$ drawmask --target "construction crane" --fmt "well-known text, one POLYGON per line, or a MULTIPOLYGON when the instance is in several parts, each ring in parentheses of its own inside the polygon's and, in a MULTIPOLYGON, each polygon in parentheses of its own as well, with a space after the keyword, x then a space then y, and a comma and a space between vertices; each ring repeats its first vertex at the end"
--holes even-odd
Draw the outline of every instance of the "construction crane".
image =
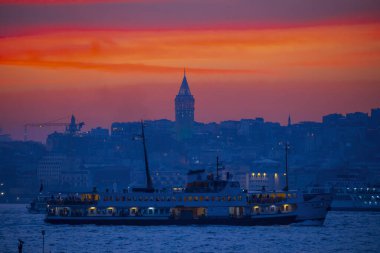
POLYGON ((69 123, 51 122, 53 121, 42 123, 28 123, 24 125, 24 141, 27 141, 28 128, 31 127, 38 127, 42 128, 42 127, 61 126, 65 126, 65 132, 68 134, 73 135, 81 130, 83 126, 85 123, 84 122, 76 123, 76 119, 75 118, 72 114, 70 123, 69 123))

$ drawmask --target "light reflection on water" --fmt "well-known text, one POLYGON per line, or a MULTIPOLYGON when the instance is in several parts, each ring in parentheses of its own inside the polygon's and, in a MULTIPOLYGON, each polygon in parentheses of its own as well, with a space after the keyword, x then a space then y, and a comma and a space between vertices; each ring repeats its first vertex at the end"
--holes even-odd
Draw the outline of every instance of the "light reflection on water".
POLYGON ((297 225, 283 226, 265 226, 246 227, 224 226, 150 226, 146 227, 126 226, 66 225, 50 225, 43 222, 43 215, 29 214, 24 205, 8 205, 2 204, 0 208, 0 252, 17 252, 17 240, 21 238, 24 242, 24 252, 42 252, 42 240, 41 229, 46 230, 45 243, 45 252, 176 252, 325 252, 380 252, 380 213, 360 212, 330 212, 327 217, 324 226, 301 226, 297 225))

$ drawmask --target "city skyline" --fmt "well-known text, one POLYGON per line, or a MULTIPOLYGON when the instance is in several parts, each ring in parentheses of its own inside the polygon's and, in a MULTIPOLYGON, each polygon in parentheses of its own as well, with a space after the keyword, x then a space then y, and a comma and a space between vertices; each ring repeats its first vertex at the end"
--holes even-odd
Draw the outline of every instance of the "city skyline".
MULTIPOLYGON (((38 120, 26 122, 11 129, 3 128, 0 124, 0 129, 2 130, 2 134, 11 134, 12 139, 19 140, 25 139, 27 134, 28 135, 27 139, 30 140, 45 142, 47 136, 55 131, 62 132, 65 130, 65 126, 48 126, 33 128, 29 128, 28 133, 25 133, 25 125, 41 124, 46 123, 67 123, 73 115, 78 116, 74 111, 72 114, 60 115, 54 118, 38 120)), ((268 118, 261 114, 244 117, 240 117, 222 118, 218 120, 201 121, 196 119, 195 115, 202 114, 202 108, 198 108, 198 98, 197 103, 196 113, 193 112, 194 121, 201 123, 210 123, 214 122, 219 123, 225 121, 239 121, 245 119, 249 119, 262 118, 266 121, 279 123, 283 126, 286 126, 289 122, 289 117, 293 125, 302 122, 322 122, 324 116, 332 114, 340 114, 344 115, 356 112, 362 112, 371 116, 371 110, 379 108, 380 105, 369 108, 368 111, 350 111, 342 112, 334 111, 325 113, 318 119, 304 119, 296 117, 296 121, 293 114, 289 113, 279 120, 268 118)), ((88 123, 86 116, 78 117, 81 121, 85 121, 84 132, 94 128, 99 127, 110 129, 112 123, 119 122, 134 122, 142 120, 156 120, 167 119, 176 122, 176 106, 175 99, 171 98, 169 100, 171 104, 171 116, 167 117, 152 118, 150 117, 137 117, 130 119, 122 119, 110 121, 99 121, 99 118, 95 118, 95 121, 91 121, 88 123)), ((187 90, 190 85, 187 82, 187 76, 186 72, 183 72, 182 81, 177 84, 179 91, 174 97, 178 97, 182 90, 185 82, 187 90)), ((189 90, 188 91, 190 96, 193 97, 189 90)), ((82 116, 82 114, 78 115, 82 116)))
POLYGON ((334 0, 328 5, 312 5, 296 0, 286 2, 274 0, 265 3, 252 1, 235 1, 233 5, 228 1, 113 1, 33 1, 1 0, 0 20, 3 25, 0 30, 0 127, 17 139, 23 139, 23 124, 45 122, 73 114, 87 123, 85 129, 97 126, 109 127, 112 122, 163 118, 174 120, 173 98, 177 93, 182 71, 186 67, 192 93, 197 98, 195 121, 206 122, 262 117, 267 120, 285 124, 290 113, 294 122, 307 121, 321 121, 322 116, 330 113, 369 112, 371 108, 379 107, 380 82, 380 43, 378 39, 380 26, 380 5, 373 1, 350 1, 334 0))
MULTIPOLYGON (((195 118, 195 122, 204 123, 210 123, 214 122, 218 123, 231 120, 236 121, 247 119, 263 118, 266 121, 279 123, 285 127, 289 122, 290 117, 292 124, 309 121, 314 122, 322 122, 322 117, 331 114, 341 114, 345 115, 350 113, 359 112, 357 111, 350 111, 342 112, 334 111, 325 113, 318 119, 304 119, 297 117, 295 118, 293 114, 289 113, 279 120, 265 117, 261 114, 244 117, 240 117, 222 118, 218 120, 202 121, 197 119, 194 115, 201 114, 202 114, 202 108, 198 109, 198 101, 197 104, 197 110, 196 114, 192 113, 195 118)), ((81 121, 85 121, 84 131, 88 131, 93 128, 100 127, 110 129, 113 122, 130 122, 144 120, 156 120, 167 119, 172 121, 176 121, 175 99, 169 99, 171 108, 171 116, 167 117, 154 118, 146 117, 137 117, 130 119, 122 119, 110 121, 98 121, 97 117, 94 121, 87 122, 86 114, 81 117, 77 117, 81 121)), ((60 123, 67 123, 72 116, 73 115, 78 116, 74 111, 72 114, 60 115, 54 118, 37 120, 23 123, 23 124, 11 129, 3 128, 0 124, 0 129, 2 130, 2 134, 11 134, 11 137, 16 140, 21 140, 26 138, 25 129, 26 124, 60 123)), ((53 132, 56 131, 60 132, 65 130, 65 126, 48 126, 33 128, 29 127, 27 140, 32 140, 45 142, 47 136, 53 132)), ((187 90, 190 86, 187 82, 187 74, 183 71, 183 78, 181 82, 178 82, 176 91, 180 91, 173 96, 176 97, 182 92, 184 82, 187 90)), ((371 116, 371 110, 380 107, 380 105, 369 108, 368 111, 358 111, 363 112, 371 116)), ((188 91, 192 97, 189 89, 188 91)), ((82 116, 82 113, 78 115, 82 116)))

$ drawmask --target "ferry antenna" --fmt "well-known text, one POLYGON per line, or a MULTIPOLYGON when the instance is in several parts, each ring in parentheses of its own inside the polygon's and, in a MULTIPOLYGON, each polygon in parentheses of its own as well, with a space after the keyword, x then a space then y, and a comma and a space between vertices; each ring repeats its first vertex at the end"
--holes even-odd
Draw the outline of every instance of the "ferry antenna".
POLYGON ((288 157, 289 143, 287 142, 285 142, 285 174, 286 184, 284 190, 287 191, 289 190, 288 179, 288 157))

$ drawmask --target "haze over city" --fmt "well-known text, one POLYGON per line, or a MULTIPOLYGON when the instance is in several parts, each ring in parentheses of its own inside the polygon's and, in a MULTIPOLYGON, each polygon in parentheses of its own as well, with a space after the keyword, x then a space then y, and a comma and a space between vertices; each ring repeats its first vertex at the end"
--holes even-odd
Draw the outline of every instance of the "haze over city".
MULTIPOLYGON (((300 0, 282 1, 275 0, 262 2, 246 1, 153 1, 12 1, 2 0, 0 12, 0 101, 1 129, 16 139, 23 139, 23 124, 45 122, 74 114, 86 123, 86 130, 96 126, 109 127, 112 122, 167 118, 174 120, 173 98, 177 93, 185 67, 192 92, 197 97, 195 121, 206 122, 262 117, 269 121, 286 123, 288 115, 292 115, 293 122, 306 121, 321 121, 322 116, 331 113, 344 113, 358 111, 368 112, 379 105, 380 89, 380 54, 379 29, 380 6, 377 1, 353 1, 333 0, 326 4, 310 4, 300 0)), ((41 140, 41 136, 36 134, 35 138, 41 140)))

